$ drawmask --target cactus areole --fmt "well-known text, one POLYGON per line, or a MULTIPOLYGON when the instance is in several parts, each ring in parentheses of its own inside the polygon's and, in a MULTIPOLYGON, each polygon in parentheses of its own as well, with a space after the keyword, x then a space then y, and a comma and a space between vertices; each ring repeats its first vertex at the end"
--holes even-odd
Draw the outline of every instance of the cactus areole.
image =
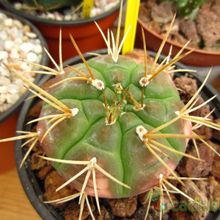
MULTIPOLYGON (((160 174, 166 176, 170 175, 170 171, 166 169, 158 159, 146 148, 137 131, 142 129, 146 132, 158 127, 169 121, 176 116, 175 112, 180 110, 183 106, 176 88, 169 73, 163 72, 158 75, 145 86, 142 85, 144 70, 144 65, 136 62, 135 60, 125 56, 119 56, 118 62, 114 62, 109 55, 94 57, 87 62, 97 83, 103 82, 103 88, 99 89, 91 83, 87 81, 77 80, 69 80, 48 89, 48 92, 61 101, 67 106, 73 109, 73 117, 63 121, 50 131, 44 140, 41 145, 47 156, 59 159, 86 161, 96 158, 98 165, 120 181, 130 186, 130 190, 109 179, 100 172, 96 172, 97 190, 100 197, 111 198, 117 198, 130 197, 144 192, 157 185, 160 174)), ((183 120, 178 120, 157 133, 174 134, 191 134, 191 124, 183 120)), ((50 80, 49 84, 53 84, 65 79, 76 76, 81 72, 85 74, 89 74, 84 64, 78 64, 65 69, 65 73, 50 80)), ((54 163, 52 164, 58 172, 67 179, 69 179, 81 171, 84 166, 54 163)), ((185 152, 187 143, 187 139, 179 139, 162 137, 155 139, 159 142, 181 152, 185 152)), ((182 156, 167 150, 157 153, 169 167, 174 170, 178 164, 182 156)), ((41 136, 50 128, 49 119, 38 122, 37 130, 41 136)), ((47 104, 43 104, 40 117, 59 113, 57 110, 47 104)), ((71 187, 81 190, 85 176, 84 174, 71 183, 71 187)), ((86 188, 87 195, 94 195, 93 185, 90 178, 86 188)))

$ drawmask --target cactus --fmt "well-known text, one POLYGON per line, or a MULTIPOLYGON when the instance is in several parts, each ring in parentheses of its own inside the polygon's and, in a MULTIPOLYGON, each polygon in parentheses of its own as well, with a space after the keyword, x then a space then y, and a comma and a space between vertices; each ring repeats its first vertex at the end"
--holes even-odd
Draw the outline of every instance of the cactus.
MULTIPOLYGON (((51 84, 59 83, 62 79, 63 83, 53 87, 48 92, 69 107, 78 109, 78 114, 74 117, 57 125, 46 137, 42 143, 42 147, 47 156, 59 159, 74 160, 89 160, 95 157, 101 166, 119 180, 130 186, 132 189, 127 189, 110 180, 106 179, 101 175, 97 177, 97 182, 104 187, 99 188, 98 193, 101 197, 120 198, 139 194, 146 191, 156 184, 159 173, 163 173, 166 177, 169 173, 163 166, 144 146, 144 145, 137 135, 136 130, 138 126, 144 126, 147 130, 151 130, 165 123, 175 117, 174 111, 179 111, 183 105, 180 99, 177 91, 168 73, 159 74, 143 91, 139 82, 143 75, 144 71, 144 65, 138 64, 130 58, 120 56, 116 64, 109 55, 104 56, 91 59, 88 62, 89 67, 93 74, 95 79, 99 79, 104 83, 105 89, 99 90, 86 81, 77 80, 77 73, 74 69, 78 69, 86 74, 86 67, 81 64, 71 67, 65 69, 65 74, 52 79, 51 84), (76 77, 76 81, 65 81, 67 78, 76 77)), ((160 134, 167 133, 180 134, 184 134, 189 124, 179 121, 162 130, 160 134)), ((175 140, 167 138, 163 138, 159 142, 181 152, 185 152, 186 140, 175 140)), ((74 175, 78 172, 78 166, 59 165, 55 165, 58 172, 67 178, 74 175)), ((163 156, 163 160, 174 170, 181 157, 172 152, 167 150, 167 156, 163 156)), ((49 119, 38 122, 37 131, 43 136, 51 126, 49 119)), ((40 117, 49 115, 58 114, 58 111, 46 103, 42 109, 40 117)), ((79 190, 83 183, 81 179, 73 185, 79 190)), ((93 194, 92 186, 88 189, 88 194, 93 194)), ((86 77, 90 78, 87 73, 86 77)))

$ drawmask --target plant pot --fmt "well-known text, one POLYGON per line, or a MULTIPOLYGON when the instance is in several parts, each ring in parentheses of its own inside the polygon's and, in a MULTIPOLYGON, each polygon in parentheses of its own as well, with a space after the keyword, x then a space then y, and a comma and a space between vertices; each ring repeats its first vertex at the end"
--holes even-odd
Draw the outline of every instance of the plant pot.
MULTIPOLYGON (((55 208, 47 204, 43 203, 42 197, 43 193, 42 188, 42 183, 39 183, 34 173, 30 167, 30 160, 28 160, 23 168, 19 169, 20 164, 22 160, 24 153, 20 148, 22 141, 17 141, 15 146, 16 156, 16 162, 18 170, 19 177, 27 196, 34 207, 41 217, 42 219, 49 220, 59 220, 63 219, 60 212, 55 208)), ((36 100, 28 100, 23 106, 22 110, 20 114, 18 122, 17 129, 20 130, 26 129, 31 130, 31 127, 26 127, 27 117, 29 111, 34 104, 36 100)), ((202 95, 205 99, 212 97, 216 93, 211 86, 207 85, 203 88, 202 95)), ((220 117, 220 100, 218 97, 215 101, 211 102, 211 105, 216 107, 215 113, 216 117, 220 117)), ((76 58, 71 59, 66 62, 66 65, 72 65, 80 63, 81 59, 78 57, 74 57, 76 58)), ((220 215, 218 213, 214 213, 207 218, 207 220, 217 220, 220 215)), ((47 76, 42 79, 41 83, 45 83, 50 77, 47 76)), ((95 53, 106 54, 105 49, 100 51, 96 51, 95 53)), ((184 68, 184 66, 178 63, 176 63, 177 68, 184 68)), ((88 59, 92 57, 92 55, 85 54, 85 58, 88 59)), ((201 79, 196 77, 198 84, 201 85, 201 79)), ((150 52, 150 55, 155 57, 155 53, 150 52)))
MULTIPOLYGON (((19 108, 29 93, 27 92, 21 96, 12 106, 2 113, 0 115, 0 138, 13 136, 15 135, 15 131, 18 115, 19 108)), ((0 173, 4 172, 8 170, 15 165, 14 156, 14 143, 10 142, 11 143, 0 143, 0 173)), ((47 48, 47 45, 45 40, 37 28, 27 20, 20 17, 11 13, 1 10, 0 11, 1 12, 12 18, 16 19, 20 21, 24 24, 26 24, 31 27, 31 29, 37 36, 39 40, 40 40, 43 47, 47 48)), ((43 53, 42 58, 40 63, 43 65, 47 65, 48 64, 48 60, 47 56, 43 53)), ((35 80, 34 82, 37 83, 40 81, 41 77, 42 76, 38 75, 35 80)))
MULTIPOLYGON (((207 51, 199 49, 194 49, 194 51, 190 54, 182 59, 181 62, 187 65, 198 66, 215 66, 220 65, 220 52, 215 52, 207 51)), ((143 27, 145 33, 145 37, 147 48, 154 51, 158 51, 159 48, 163 40, 163 36, 160 35, 155 32, 149 28, 148 27, 146 23, 139 17, 138 21, 137 30, 136 46, 142 48, 143 46, 141 27, 143 27)), ((175 56, 181 49, 183 45, 178 44, 168 40, 164 47, 162 53, 168 55, 170 49, 171 45, 173 49, 172 51, 172 55, 175 56)), ((184 53, 189 51, 194 48, 188 47, 185 48, 184 53)))
POLYGON ((8 0, 1 0, 3 6, 14 13, 24 17, 29 20, 33 22, 39 29, 45 37, 47 41, 49 48, 51 54, 52 54, 56 61, 59 61, 59 47, 58 49, 59 41, 59 32, 62 28, 63 41, 62 39, 63 53, 63 61, 77 54, 70 40, 69 35, 72 34, 82 52, 86 52, 99 49, 106 47, 105 43, 101 35, 94 22, 95 20, 99 25, 105 34, 110 27, 111 27, 118 16, 119 8, 120 4, 118 3, 116 6, 100 15, 90 18, 76 20, 70 21, 55 21, 46 19, 31 15, 25 12, 20 11, 15 9, 12 4, 10 4, 8 0))

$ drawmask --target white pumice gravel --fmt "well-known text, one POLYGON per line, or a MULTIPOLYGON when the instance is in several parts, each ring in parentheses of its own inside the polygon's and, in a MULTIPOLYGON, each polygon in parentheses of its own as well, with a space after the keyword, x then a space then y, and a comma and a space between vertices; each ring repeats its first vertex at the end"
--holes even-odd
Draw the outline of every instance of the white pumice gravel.
MULTIPOLYGON (((36 12, 35 10, 28 10, 28 5, 24 4, 19 1, 15 1, 14 5, 15 9, 25 11, 34 15, 36 15, 43 18, 48 19, 59 21, 68 21, 80 19, 83 17, 81 16, 82 12, 81 7, 77 6, 73 6, 68 9, 63 10, 62 12, 58 11, 38 12, 40 11, 36 12)), ((119 0, 94 0, 94 7, 92 8, 90 16, 93 17, 97 16, 107 11, 116 6, 119 2, 119 0)))
POLYGON ((30 73, 31 70, 35 70, 33 69, 36 68, 24 61, 26 60, 37 63, 40 63, 42 56, 43 49, 41 43, 36 34, 32 32, 30 26, 21 23, 19 20, 13 19, 4 14, 0 12, 0 114, 5 111, 13 105, 21 96, 25 91, 22 80, 18 79, 13 72, 9 70, 6 66, 10 66, 23 73, 26 77, 32 81, 35 79, 35 75, 30 73))

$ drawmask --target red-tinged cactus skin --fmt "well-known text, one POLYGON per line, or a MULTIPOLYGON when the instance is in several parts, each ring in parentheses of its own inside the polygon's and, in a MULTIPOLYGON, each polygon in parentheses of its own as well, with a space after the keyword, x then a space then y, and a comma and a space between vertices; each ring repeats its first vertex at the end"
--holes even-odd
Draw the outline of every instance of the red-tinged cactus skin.
MULTIPOLYGON (((141 103, 142 97, 142 88, 139 83, 144 73, 144 65, 138 63, 134 60, 125 56, 120 56, 117 63, 113 62, 110 56, 106 55, 90 59, 88 63, 95 78, 103 81, 105 85, 105 89, 101 91, 85 81, 67 81, 48 90, 48 92, 71 108, 78 108, 79 112, 76 116, 68 119, 59 124, 50 132, 42 143, 42 147, 48 157, 63 159, 83 161, 96 157, 98 164, 109 173, 120 181, 131 187, 131 189, 127 189, 109 179, 99 172, 96 173, 98 193, 100 197, 111 198, 117 198, 128 197, 139 194, 148 190, 158 184, 158 179, 160 174, 169 175, 170 173, 159 161, 145 146, 136 133, 136 127, 142 125, 149 131, 169 121, 176 116, 175 112, 180 110, 183 106, 176 88, 169 74, 164 72, 155 77, 144 90, 144 109, 135 110, 133 103, 126 97, 121 106, 120 113, 116 119, 115 123, 110 125, 106 124, 106 110, 104 104, 104 96, 106 96, 107 103, 112 106, 116 100, 120 100, 122 95, 116 92, 116 85, 120 84, 123 89, 129 92, 137 102, 141 103)), ((191 125, 183 120, 179 120, 159 132, 163 133, 186 134, 190 134, 191 130, 191 125)), ((69 179, 83 169, 83 166, 69 165, 54 163, 55 169, 67 179, 69 179)), ((156 139, 157 141, 184 153, 186 146, 186 139, 165 138, 156 139)), ((168 157, 162 154, 158 154, 173 171, 182 157, 167 150, 166 150, 168 157)), ((78 75, 69 67, 65 69, 65 74, 56 77, 50 81, 50 85, 63 79, 78 75)), ((41 116, 49 115, 59 113, 54 108, 44 103, 41 112, 41 116)), ((38 123, 37 130, 42 136, 50 126, 47 119, 38 123)), ((86 175, 83 175, 71 183, 73 187, 80 190, 86 175)), ((92 180, 90 180, 85 191, 90 195, 94 195, 92 180)), ((87 74, 86 67, 82 63, 73 67, 77 68, 87 74)))

